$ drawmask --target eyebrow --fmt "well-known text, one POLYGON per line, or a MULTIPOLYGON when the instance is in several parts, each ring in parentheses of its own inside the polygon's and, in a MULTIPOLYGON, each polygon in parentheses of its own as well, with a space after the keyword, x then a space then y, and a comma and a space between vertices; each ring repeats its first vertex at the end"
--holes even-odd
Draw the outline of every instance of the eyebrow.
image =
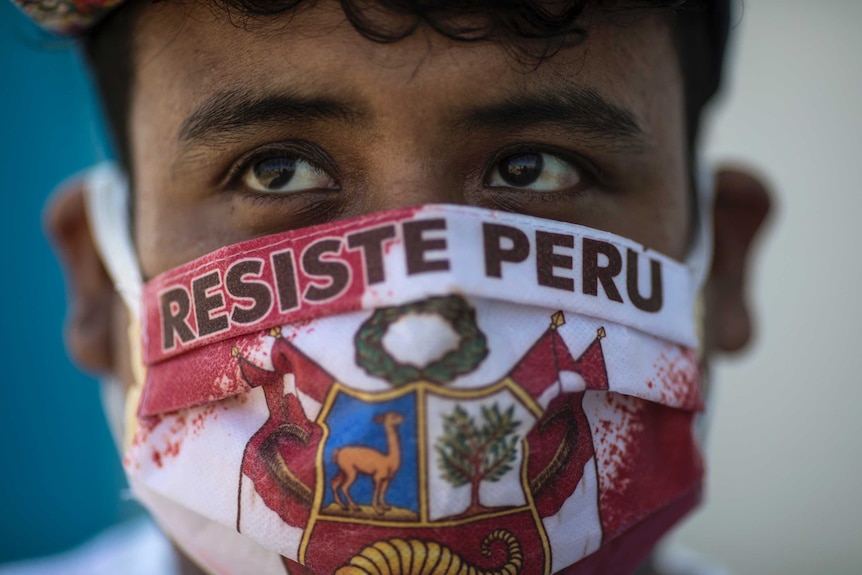
POLYGON ((466 111, 456 122, 466 129, 499 129, 514 130, 527 128, 539 124, 556 124, 572 131, 587 134, 616 147, 628 146, 639 149, 645 146, 646 134, 633 112, 610 101, 593 88, 579 85, 547 89, 535 94, 522 94, 510 96, 500 102, 466 111))
MULTIPOLYGON (((499 102, 467 110, 456 117, 454 124, 461 129, 468 131, 482 129, 519 130, 542 124, 552 124, 561 126, 568 130, 589 135, 614 147, 629 147, 641 150, 645 144, 645 132, 632 112, 610 101, 592 87, 574 84, 543 90, 537 93, 512 95, 499 102)), ((241 90, 226 90, 210 96, 184 121, 178 134, 179 143, 186 145, 191 143, 224 138, 233 131, 255 127, 265 123, 309 123, 322 120, 331 120, 349 123, 359 123, 370 117, 370 113, 361 106, 348 100, 329 97, 311 97, 289 92, 267 95, 257 95, 241 90)))
POLYGON ((333 120, 345 122, 356 123, 367 117, 367 113, 359 107, 346 101, 325 97, 309 97, 294 93, 287 92, 270 95, 256 95, 240 90, 227 90, 215 94, 207 99, 184 121, 178 134, 178 139, 181 144, 188 144, 194 141, 203 141, 234 131, 259 125, 263 123, 276 123, 280 122, 305 123, 322 120, 333 120))

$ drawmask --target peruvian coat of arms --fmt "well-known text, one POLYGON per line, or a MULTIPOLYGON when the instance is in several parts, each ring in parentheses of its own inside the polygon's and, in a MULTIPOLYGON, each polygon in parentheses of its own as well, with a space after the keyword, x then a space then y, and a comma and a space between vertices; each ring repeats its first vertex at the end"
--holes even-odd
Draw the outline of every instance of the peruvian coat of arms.
MULTIPOLYGON (((271 369, 262 367, 234 348, 243 378, 251 387, 262 387, 270 416, 248 442, 243 457, 241 475, 251 481, 258 496, 285 523, 298 529, 297 558, 317 573, 384 573, 388 574, 463 573, 547 574, 552 571, 551 542, 546 524, 562 513, 593 513, 598 524, 595 458, 590 429, 582 404, 584 391, 609 389, 601 342, 606 333, 602 328, 577 358, 573 355, 557 331, 566 321, 561 311, 552 315, 545 331, 503 376, 486 382, 471 379, 489 355, 487 336, 478 325, 474 308, 461 296, 440 296, 405 305, 374 310, 364 316, 353 337, 358 383, 330 374, 277 329, 272 330, 271 369), (405 336, 417 322, 441 336, 432 339, 444 343, 428 351, 405 336), (581 392, 562 393, 567 375, 577 374, 582 382, 581 392), (570 509, 574 497, 586 511, 570 509), (539 556, 525 556, 526 550, 539 550, 539 556)), ((583 541, 583 556, 598 548, 599 539, 583 541)), ((243 530, 241 500, 236 529, 243 530)))

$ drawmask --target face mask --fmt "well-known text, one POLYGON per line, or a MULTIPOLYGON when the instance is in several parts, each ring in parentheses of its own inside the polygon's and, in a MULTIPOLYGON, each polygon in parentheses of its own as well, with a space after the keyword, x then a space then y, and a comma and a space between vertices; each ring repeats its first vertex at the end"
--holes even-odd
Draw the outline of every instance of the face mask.
POLYGON ((125 414, 111 401, 108 416, 124 429, 124 465, 133 491, 172 539, 207 572, 222 574, 382 574, 469 573, 544 574, 630 573, 648 554, 658 538, 699 502, 703 465, 692 425, 702 407, 695 305, 708 257, 704 224, 686 266, 616 235, 574 225, 462 206, 434 205, 389 211, 252 240, 221 249, 142 284, 129 237, 122 180, 111 168, 102 168, 88 181, 90 220, 107 266, 130 310, 137 380, 127 396, 125 414))

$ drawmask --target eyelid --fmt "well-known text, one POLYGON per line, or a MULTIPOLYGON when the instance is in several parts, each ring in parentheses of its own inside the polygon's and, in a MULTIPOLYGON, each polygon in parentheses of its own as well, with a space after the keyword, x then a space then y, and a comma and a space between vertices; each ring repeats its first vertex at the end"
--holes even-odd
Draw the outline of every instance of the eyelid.
POLYGON ((310 142, 304 141, 291 141, 274 143, 258 147, 240 156, 219 179, 222 188, 228 190, 236 189, 240 186, 245 173, 257 162, 281 156, 286 156, 305 161, 319 168, 334 179, 339 186, 340 175, 336 164, 322 148, 310 142))

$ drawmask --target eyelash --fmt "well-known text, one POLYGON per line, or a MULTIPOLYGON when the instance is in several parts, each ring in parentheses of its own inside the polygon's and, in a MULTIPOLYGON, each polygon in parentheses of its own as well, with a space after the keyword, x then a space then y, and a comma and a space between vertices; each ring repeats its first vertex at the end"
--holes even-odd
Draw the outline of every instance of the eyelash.
MULTIPOLYGON (((335 162, 318 146, 308 141, 297 141, 293 142, 270 144, 254 150, 241 156, 227 171, 220 179, 224 189, 237 190, 242 187, 242 180, 247 171, 258 162, 281 156, 291 156, 308 162, 317 166, 326 172, 339 182, 340 175, 335 162)), ((245 193, 253 197, 257 197, 261 200, 283 200, 286 196, 257 192, 253 190, 244 189, 245 193)))
MULTIPOLYGON (((483 168, 482 175, 490 173, 503 160, 516 154, 548 154, 553 155, 563 160, 582 172, 588 186, 604 183, 605 173, 596 163, 585 157, 572 151, 554 146, 525 143, 519 143, 504 147, 496 152, 490 159, 483 168)), ((552 196, 560 193, 564 194, 570 192, 563 190, 559 192, 543 192, 543 194, 552 196)))

